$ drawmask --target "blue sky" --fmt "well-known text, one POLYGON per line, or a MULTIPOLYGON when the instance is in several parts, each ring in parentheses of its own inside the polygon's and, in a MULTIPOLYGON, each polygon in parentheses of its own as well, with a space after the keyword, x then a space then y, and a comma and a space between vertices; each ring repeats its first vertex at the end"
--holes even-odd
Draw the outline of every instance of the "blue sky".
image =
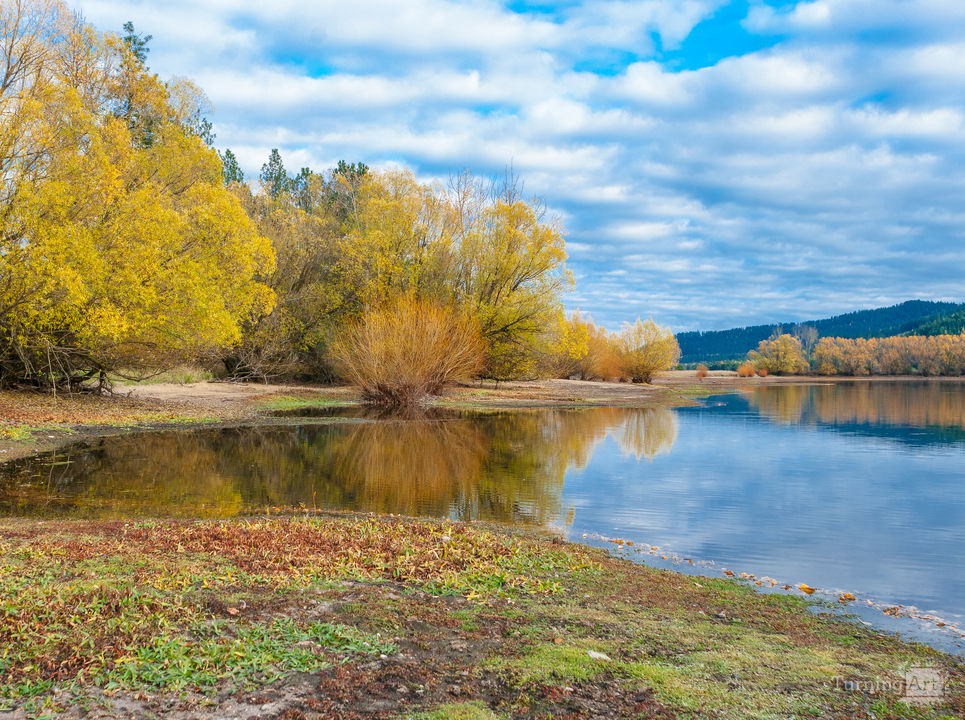
POLYGON ((153 36, 150 64, 161 76, 189 76, 210 95, 218 148, 232 147, 249 175, 255 175, 272 147, 279 147, 288 166, 324 169, 343 159, 376 166, 405 165, 426 181, 468 169, 480 175, 499 174, 509 163, 563 223, 576 289, 566 300, 611 328, 639 315, 685 330, 814 318, 916 298, 965 300, 965 4, 960 0, 810 0, 799 2, 724 0, 546 2, 466 0, 234 1, 77 0, 73 5, 102 30, 118 30, 126 19, 153 36))

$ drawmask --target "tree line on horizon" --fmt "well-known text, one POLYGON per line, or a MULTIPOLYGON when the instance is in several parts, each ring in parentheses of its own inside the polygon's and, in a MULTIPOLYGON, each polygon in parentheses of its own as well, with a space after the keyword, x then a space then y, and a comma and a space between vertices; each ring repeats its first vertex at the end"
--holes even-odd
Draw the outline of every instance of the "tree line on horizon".
MULTIPOLYGON (((501 181, 485 181, 463 173, 446 185, 420 183, 410 172, 342 162, 330 170, 288 172, 278 150, 272 150, 256 182, 246 182, 234 153, 214 151, 209 102, 201 90, 185 79, 161 80, 147 66, 150 38, 126 23, 123 36, 98 32, 58 0, 23 0, 0 9, 0 387, 107 386, 116 375, 140 377, 187 361, 219 365, 225 375, 242 380, 287 377, 354 380, 372 397, 390 398, 386 383, 405 388, 394 399, 434 392, 455 379, 474 377, 509 379, 561 372, 567 363, 584 362, 591 351, 588 326, 563 315, 562 293, 572 286, 561 227, 509 172, 501 181)), ((640 320, 614 335, 593 327, 605 340, 610 365, 592 373, 644 381, 676 363, 679 351, 670 331, 640 320)))
POLYGON ((683 332, 676 334, 682 350, 682 362, 689 364, 702 362, 721 369, 734 369, 749 349, 755 347, 759 342, 784 333, 795 334, 799 328, 812 327, 823 337, 864 338, 914 335, 957 334, 965 330, 965 305, 955 303, 911 300, 893 306, 852 312, 818 320, 790 323, 748 326, 724 330, 683 332))
POLYGON ((852 338, 830 337, 818 338, 817 331, 800 333, 796 336, 785 333, 760 342, 757 349, 748 353, 748 360, 738 368, 738 375, 749 376, 754 374, 803 375, 811 373, 822 375, 869 376, 874 375, 897 376, 965 376, 965 331, 958 334, 896 336, 881 338, 852 338))

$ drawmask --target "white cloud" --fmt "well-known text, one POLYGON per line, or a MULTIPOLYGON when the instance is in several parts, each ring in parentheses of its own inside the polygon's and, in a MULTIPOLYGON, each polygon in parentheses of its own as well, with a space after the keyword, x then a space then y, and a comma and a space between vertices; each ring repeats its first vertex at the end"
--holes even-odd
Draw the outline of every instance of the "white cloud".
POLYGON ((778 10, 756 3, 743 24, 749 31, 782 35, 771 47, 678 71, 654 55, 653 33, 664 49, 686 53, 689 32, 725 3, 714 0, 657 1, 590 0, 547 13, 519 14, 492 0, 442 0, 262 3, 215 0, 209 3, 84 0, 77 3, 91 22, 111 31, 130 18, 140 31, 154 34, 150 64, 163 75, 193 77, 213 99, 218 147, 232 147, 248 173, 257 173, 270 148, 279 146, 289 167, 328 167, 340 158, 374 165, 407 164, 422 177, 441 178, 468 167, 481 174, 500 173, 509 162, 566 225, 572 266, 580 281, 572 301, 609 326, 641 314, 683 329, 808 318, 917 296, 962 298, 965 230, 965 4, 957 0, 817 0, 778 10))

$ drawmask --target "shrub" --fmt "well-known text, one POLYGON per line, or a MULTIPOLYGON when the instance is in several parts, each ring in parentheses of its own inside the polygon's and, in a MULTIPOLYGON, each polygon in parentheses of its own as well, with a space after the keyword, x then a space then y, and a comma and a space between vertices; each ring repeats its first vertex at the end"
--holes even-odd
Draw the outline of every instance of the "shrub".
POLYGON ((737 373, 739 377, 745 377, 743 378, 752 377, 755 375, 755 369, 753 365, 746 361, 737 368, 737 373))
POLYGON ((766 367, 762 367, 757 370, 757 375, 760 377, 767 377, 769 373, 768 369, 766 367))
POLYGON ((707 366, 703 364, 699 364, 696 369, 696 374, 697 378, 701 381, 708 376, 709 370, 707 366))
POLYGON ((394 405, 412 404, 431 394, 437 394, 453 382, 473 376, 482 366, 485 348, 475 322, 447 307, 423 301, 411 296, 404 296, 391 305, 365 313, 360 321, 350 326, 338 336, 332 346, 332 355, 340 376, 360 387, 364 398, 372 402, 394 405))
POLYGON ((619 335, 620 347, 620 362, 622 374, 634 382, 650 383, 657 372, 668 370, 674 367, 680 358, 680 350, 678 342, 669 328, 662 328, 651 320, 644 322, 638 319, 633 325, 627 325, 619 335))

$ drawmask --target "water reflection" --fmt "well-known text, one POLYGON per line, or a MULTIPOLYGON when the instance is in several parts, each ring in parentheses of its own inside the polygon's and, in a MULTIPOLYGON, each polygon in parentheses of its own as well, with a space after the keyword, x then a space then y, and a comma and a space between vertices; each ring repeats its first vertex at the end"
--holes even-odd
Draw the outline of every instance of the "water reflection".
POLYGON ((221 517, 262 510, 267 506, 303 506, 500 521, 563 528, 570 539, 591 543, 595 533, 623 538, 724 567, 857 594, 892 604, 916 605, 965 626, 965 572, 960 559, 965 536, 965 384, 946 382, 901 383, 863 382, 828 385, 767 386, 709 399, 700 407, 676 409, 556 409, 380 418, 352 417, 358 410, 339 410, 336 418, 284 418, 273 426, 115 436, 0 466, 0 513, 27 516, 104 517, 170 516, 221 517))
POLYGON ((471 415, 442 414, 352 423, 324 423, 193 431, 158 432, 105 438, 3 466, 0 488, 0 510, 11 515, 102 517, 157 516, 227 517, 271 506, 335 507, 389 513, 550 524, 558 519, 566 470, 587 466, 598 443, 613 433, 626 454, 638 460, 669 452, 677 435, 677 420, 672 409, 597 409, 506 412, 471 415))
POLYGON ((829 427, 857 434, 888 438, 912 445, 956 443, 965 441, 965 394, 962 383, 935 381, 901 381, 897 382, 861 382, 820 385, 794 385, 757 387, 744 392, 749 403, 762 417, 784 424, 797 424, 829 427), (902 428, 914 428, 914 433, 901 432, 902 428))

